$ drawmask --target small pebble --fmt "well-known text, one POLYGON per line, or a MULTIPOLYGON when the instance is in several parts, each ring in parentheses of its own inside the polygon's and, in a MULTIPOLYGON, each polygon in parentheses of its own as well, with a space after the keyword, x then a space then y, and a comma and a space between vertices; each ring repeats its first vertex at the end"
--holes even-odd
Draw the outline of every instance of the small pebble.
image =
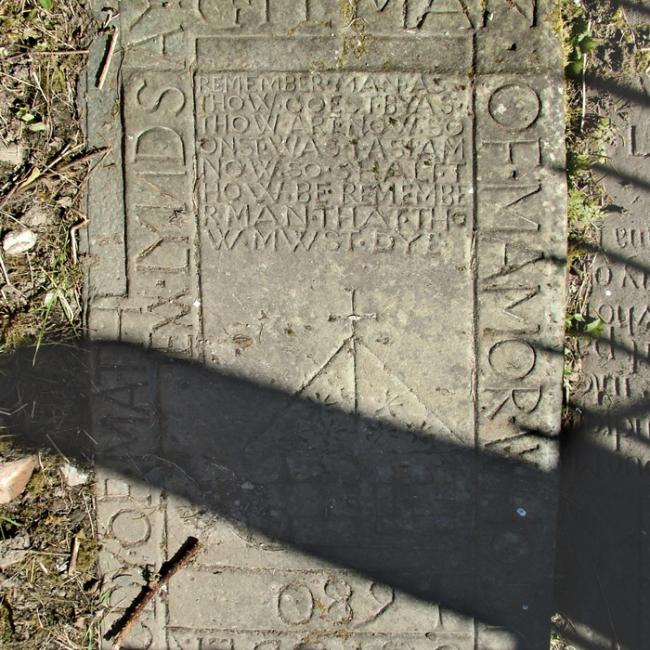
POLYGON ((38 228, 47 225, 49 218, 48 211, 39 205, 35 205, 28 210, 21 218, 21 224, 28 228, 38 228))
POLYGON ((57 199, 57 204, 61 207, 66 209, 71 207, 73 204, 73 197, 68 196, 64 196, 57 199))
POLYGON ((66 483, 70 487, 75 487, 86 484, 89 480, 89 473, 79 469, 78 467, 66 462, 61 468, 61 472, 66 483))
POLYGON ((23 492, 36 466, 36 458, 31 456, 20 460, 8 462, 0 464, 0 504, 6 504, 11 502, 23 492))
POLYGON ((35 233, 28 229, 10 232, 5 235, 2 241, 3 250, 7 256, 16 256, 26 253, 34 247, 37 241, 37 237, 35 233))
POLYGON ((25 158, 26 154, 26 150, 18 145, 15 144, 5 145, 0 142, 0 162, 4 163, 13 167, 21 165, 25 158))

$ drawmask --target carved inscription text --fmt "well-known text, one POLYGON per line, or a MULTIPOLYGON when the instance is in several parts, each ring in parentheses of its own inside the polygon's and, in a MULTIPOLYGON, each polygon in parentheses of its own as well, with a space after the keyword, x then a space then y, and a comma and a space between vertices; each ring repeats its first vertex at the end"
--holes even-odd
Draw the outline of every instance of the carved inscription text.
POLYGON ((458 81, 421 74, 276 74, 221 73, 199 75, 196 79, 198 183, 201 228, 213 248, 223 251, 244 247, 253 251, 372 252, 392 252, 408 255, 437 255, 450 231, 464 231, 470 220, 471 147, 466 85, 458 81))

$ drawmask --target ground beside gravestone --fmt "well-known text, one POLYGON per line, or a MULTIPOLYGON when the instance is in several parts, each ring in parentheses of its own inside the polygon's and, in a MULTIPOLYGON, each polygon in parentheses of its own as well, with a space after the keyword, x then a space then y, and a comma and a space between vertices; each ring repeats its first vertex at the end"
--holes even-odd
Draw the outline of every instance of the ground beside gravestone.
POLYGON ((563 142, 562 61, 546 3, 304 2, 259 1, 250 3, 122 4, 112 32, 93 52, 87 92, 89 144, 113 143, 112 150, 89 183, 88 322, 92 338, 93 426, 99 457, 98 512, 103 551, 99 558, 115 610, 105 629, 109 637, 121 627, 120 614, 160 565, 191 535, 203 540, 204 551, 139 618, 131 643, 144 647, 374 647, 541 648, 548 644, 557 484, 557 443, 561 398, 565 187, 563 142))
MULTIPOLYGON (((80 201, 89 162, 76 106, 78 76, 86 64, 85 50, 95 30, 82 2, 29 2, 4 0, 0 4, 0 353, 3 365, 0 380, 7 379, 5 362, 17 347, 37 341, 71 342, 82 332, 80 287, 82 276, 79 259, 73 255, 72 242, 82 220, 80 201)), ((36 470, 25 492, 0 508, 0 647, 10 648, 90 647, 95 629, 94 614, 98 605, 94 497, 91 484, 71 485, 65 478, 66 461, 56 451, 40 448, 36 470)), ((4 391, 0 397, 0 463, 23 455, 8 418, 14 406, 30 413, 41 398, 10 403, 4 391)), ((50 413, 50 431, 62 426, 60 407, 50 413)))

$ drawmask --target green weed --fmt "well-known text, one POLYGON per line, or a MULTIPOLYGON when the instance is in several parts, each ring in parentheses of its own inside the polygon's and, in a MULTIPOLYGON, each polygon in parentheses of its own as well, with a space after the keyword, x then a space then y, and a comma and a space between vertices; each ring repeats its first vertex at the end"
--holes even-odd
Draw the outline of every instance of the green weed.
POLYGON ((589 24, 584 15, 580 11, 574 18, 570 25, 568 42, 565 49, 567 53, 567 61, 565 67, 565 72, 568 77, 580 77, 584 72, 587 58, 596 48, 598 43, 592 34, 589 24))
POLYGON ((600 318, 589 318, 580 313, 569 314, 565 319, 565 329, 568 336, 581 336, 598 337, 603 335, 605 324, 600 318))
POLYGON ((568 200, 568 220, 569 230, 573 238, 577 240, 584 240, 589 231, 598 227, 604 217, 600 204, 593 198, 586 194, 583 190, 576 188, 569 189, 568 200))

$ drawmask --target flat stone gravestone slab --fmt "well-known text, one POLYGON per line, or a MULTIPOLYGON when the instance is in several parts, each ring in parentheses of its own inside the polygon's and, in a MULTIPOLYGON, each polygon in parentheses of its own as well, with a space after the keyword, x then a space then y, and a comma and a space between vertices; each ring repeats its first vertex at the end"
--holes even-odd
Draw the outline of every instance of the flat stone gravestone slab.
MULTIPOLYGON (((603 183, 612 201, 602 226, 601 239, 592 270, 589 314, 601 320, 605 330, 600 338, 584 346, 584 381, 578 394, 578 404, 585 416, 581 426, 569 441, 563 461, 563 534, 569 541, 561 558, 558 607, 570 620, 577 636, 570 641, 578 648, 605 647, 647 648, 650 643, 650 623, 647 614, 650 603, 650 502, 647 495, 650 478, 650 309, 648 300, 650 285, 650 231, 647 220, 650 207, 650 133, 648 129, 650 114, 642 99, 632 100, 614 95, 610 117, 616 134, 603 173, 603 183)), ((637 97, 647 98, 647 78, 632 89, 637 97)))
POLYGON ((102 571, 111 587, 112 624, 143 584, 143 566, 153 572, 192 534, 206 548, 143 616, 131 642, 137 647, 166 648, 543 648, 548 642, 557 482, 555 474, 561 395, 565 200, 561 62, 546 3, 502 1, 199 0, 119 3, 119 43, 109 58, 109 42, 97 44, 88 84, 88 137, 92 144, 112 148, 89 183, 88 323, 93 341, 93 431, 100 467, 98 501, 102 571))

